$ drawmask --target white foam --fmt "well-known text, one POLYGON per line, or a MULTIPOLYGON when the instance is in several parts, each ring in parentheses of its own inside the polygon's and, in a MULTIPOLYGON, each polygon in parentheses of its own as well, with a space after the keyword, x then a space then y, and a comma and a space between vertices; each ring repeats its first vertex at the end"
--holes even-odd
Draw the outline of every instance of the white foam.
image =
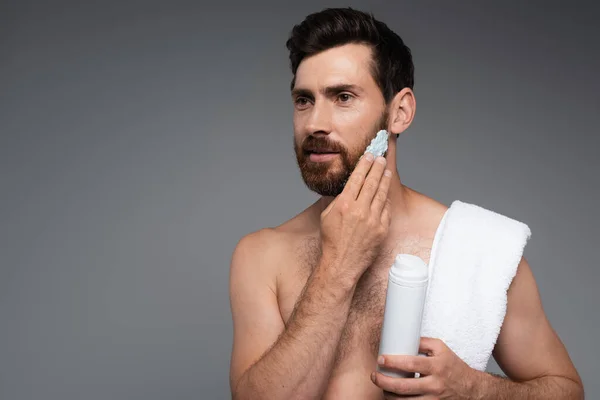
POLYGON ((384 155, 388 148, 388 132, 385 130, 380 130, 375 137, 371 142, 367 148, 365 154, 368 152, 372 153, 375 157, 384 155))

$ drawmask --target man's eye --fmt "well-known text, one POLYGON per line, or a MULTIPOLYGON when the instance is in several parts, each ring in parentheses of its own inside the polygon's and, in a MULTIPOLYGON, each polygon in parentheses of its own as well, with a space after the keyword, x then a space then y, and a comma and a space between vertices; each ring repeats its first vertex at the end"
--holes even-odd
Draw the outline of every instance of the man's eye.
POLYGON ((308 99, 304 97, 298 97, 297 99, 296 97, 295 104, 298 106, 303 107, 307 105, 308 103, 308 99))
POLYGON ((353 96, 347 93, 343 93, 338 96, 338 98, 339 100, 344 103, 349 102, 352 98, 353 96))

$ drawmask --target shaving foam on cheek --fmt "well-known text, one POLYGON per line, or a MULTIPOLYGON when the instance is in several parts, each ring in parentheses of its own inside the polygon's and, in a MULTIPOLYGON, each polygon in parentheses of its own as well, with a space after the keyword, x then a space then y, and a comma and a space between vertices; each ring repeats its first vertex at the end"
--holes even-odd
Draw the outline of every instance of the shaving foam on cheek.
POLYGON ((380 130, 375 137, 371 142, 367 148, 365 154, 368 152, 372 153, 375 157, 379 156, 383 156, 386 152, 388 148, 388 132, 385 130, 380 130))
MULTIPOLYGON (((367 152, 371 152, 375 157, 380 156, 384 156, 388 148, 388 134, 387 130, 380 130, 376 135, 376 136, 370 143, 363 154, 360 158, 361 159, 367 152)), ((344 182, 345 187, 346 182, 344 182)))

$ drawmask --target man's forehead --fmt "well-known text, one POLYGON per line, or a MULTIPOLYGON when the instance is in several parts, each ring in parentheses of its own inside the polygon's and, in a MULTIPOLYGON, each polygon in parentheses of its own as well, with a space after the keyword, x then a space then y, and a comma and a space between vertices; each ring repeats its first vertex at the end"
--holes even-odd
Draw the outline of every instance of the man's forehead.
POLYGON ((352 44, 332 48, 306 58, 301 62, 296 72, 295 87, 310 88, 314 88, 325 86, 335 85, 340 83, 353 84, 363 87, 371 82, 375 84, 372 80, 370 67, 371 63, 371 51, 366 45, 352 44))

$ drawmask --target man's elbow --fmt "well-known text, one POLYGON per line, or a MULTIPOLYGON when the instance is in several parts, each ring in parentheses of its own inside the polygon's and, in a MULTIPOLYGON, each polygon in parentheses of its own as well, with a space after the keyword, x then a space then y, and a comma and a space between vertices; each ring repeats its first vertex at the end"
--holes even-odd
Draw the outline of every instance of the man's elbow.
POLYGON ((568 381, 570 386, 571 386, 573 394, 572 399, 583 400, 585 396, 583 382, 578 372, 573 364, 571 364, 571 369, 570 374, 563 377, 568 381))
POLYGON ((584 400, 584 390, 583 383, 580 377, 577 375, 576 377, 572 378, 564 378, 569 381, 569 385, 571 386, 572 397, 570 397, 574 400, 584 400))
POLYGON ((231 388, 231 400, 244 400, 248 399, 248 396, 246 396, 242 395, 243 391, 241 387, 242 376, 237 380, 237 382, 232 382, 230 386, 231 388))
POLYGON ((561 399, 570 400, 584 400, 584 389, 583 384, 580 377, 576 374, 573 376, 556 375, 546 376, 546 379, 552 379, 556 386, 556 393, 562 393, 561 399))

